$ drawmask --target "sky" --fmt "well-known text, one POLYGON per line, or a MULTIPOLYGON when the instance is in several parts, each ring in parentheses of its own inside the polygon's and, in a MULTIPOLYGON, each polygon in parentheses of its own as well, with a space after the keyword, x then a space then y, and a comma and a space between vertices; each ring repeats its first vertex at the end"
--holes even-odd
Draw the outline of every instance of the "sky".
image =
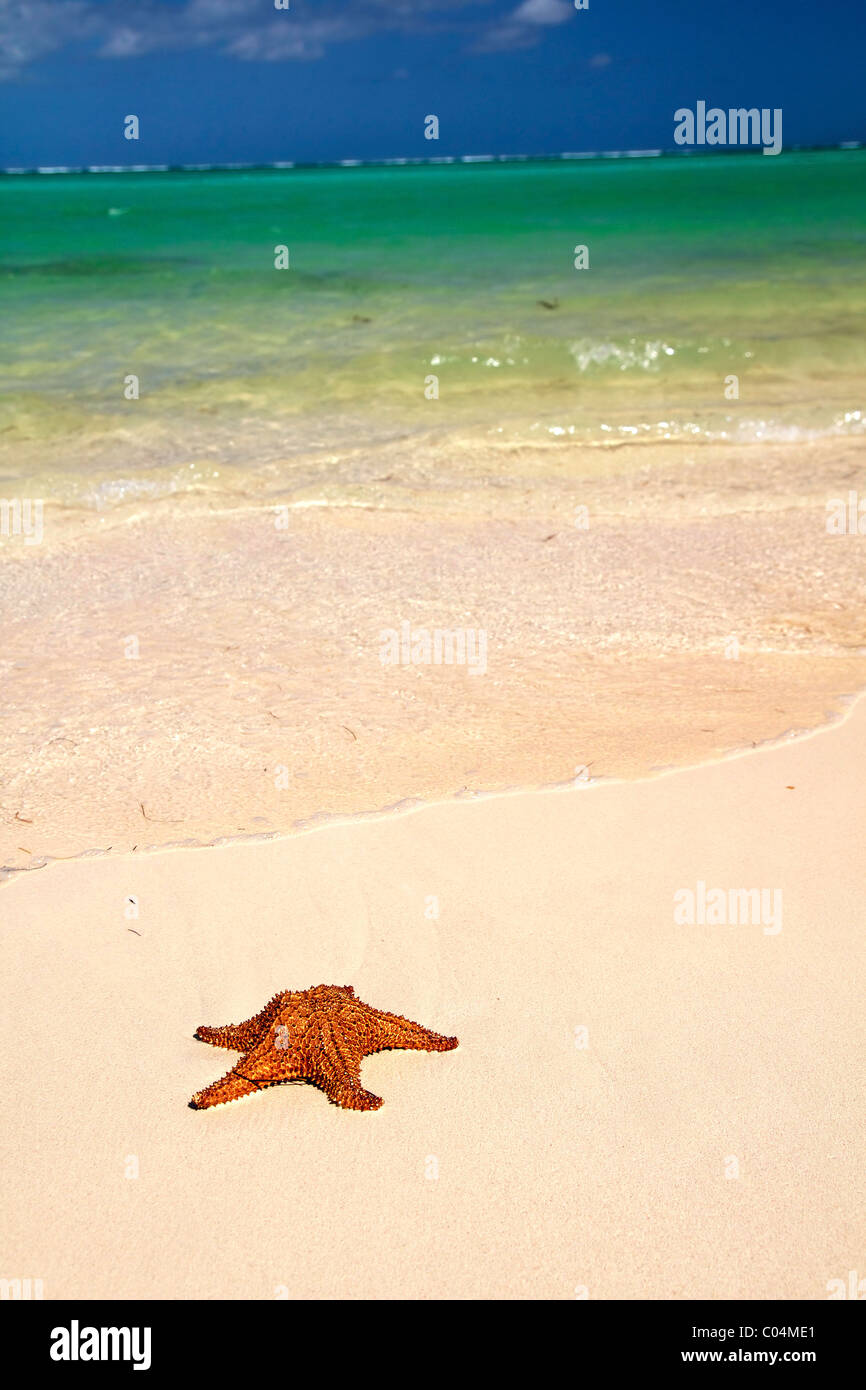
POLYGON ((0 0, 0 166, 306 161, 473 154, 535 154, 614 149, 673 148, 673 111, 705 99, 708 105, 782 108, 785 146, 866 140, 863 0, 590 0, 580 11, 570 0, 291 0, 287 10, 274 7, 283 0, 0 0), (425 116, 439 117, 439 141, 424 139, 425 116), (139 117, 140 139, 124 139, 124 117, 139 117))

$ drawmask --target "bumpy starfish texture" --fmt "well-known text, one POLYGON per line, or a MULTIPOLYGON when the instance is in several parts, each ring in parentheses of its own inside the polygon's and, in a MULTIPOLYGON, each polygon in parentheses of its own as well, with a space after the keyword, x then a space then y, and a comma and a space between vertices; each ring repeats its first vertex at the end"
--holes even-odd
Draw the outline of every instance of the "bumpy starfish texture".
POLYGON ((216 1046, 243 1051, 242 1059, 221 1079, 194 1095, 189 1105, 198 1110, 227 1102, 283 1081, 305 1079, 322 1088, 331 1101, 344 1108, 362 1110, 379 1109, 383 1099, 363 1089, 360 1083, 360 1067, 364 1056, 387 1049, 452 1050, 458 1046, 458 1038, 442 1036, 400 1016, 375 1009, 356 999, 352 986, 317 986, 302 992, 283 992, 274 996, 262 1011, 242 1024, 214 1028, 200 1025, 194 1036, 216 1046))

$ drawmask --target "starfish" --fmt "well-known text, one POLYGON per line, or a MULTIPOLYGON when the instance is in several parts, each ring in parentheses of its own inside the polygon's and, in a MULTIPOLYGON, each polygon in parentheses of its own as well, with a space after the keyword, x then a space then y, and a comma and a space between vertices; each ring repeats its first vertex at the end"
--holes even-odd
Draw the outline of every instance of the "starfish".
POLYGON ((273 1084, 302 1078, 319 1086, 334 1103, 346 1109, 367 1110, 380 1108, 383 1099, 363 1089, 360 1083, 360 1065, 365 1056, 382 1050, 399 1048, 446 1052, 457 1047, 459 1039, 438 1034, 400 1016, 378 1010, 355 998, 353 987, 320 985, 304 991, 279 993, 258 1013, 244 1023, 217 1028, 200 1026, 194 1035, 203 1042, 244 1052, 239 1062, 224 1077, 194 1095, 189 1105, 199 1110, 236 1099, 273 1084))

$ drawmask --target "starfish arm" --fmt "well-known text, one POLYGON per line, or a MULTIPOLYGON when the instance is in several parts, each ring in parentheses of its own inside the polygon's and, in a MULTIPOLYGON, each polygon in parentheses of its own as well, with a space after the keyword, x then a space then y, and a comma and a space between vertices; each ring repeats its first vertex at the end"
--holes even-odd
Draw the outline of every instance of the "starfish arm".
POLYGON ((318 1038, 314 1041, 308 1038, 307 1045, 313 1044, 310 1053, 307 1074, 314 1083, 319 1086, 332 1101, 343 1108, 362 1110, 378 1109, 383 1103, 381 1098, 363 1088, 360 1082, 360 1066, 363 1054, 361 1038, 357 1030, 343 1020, 332 1025, 329 1020, 322 1020, 317 1030, 318 1038))
POLYGON ((195 1033, 196 1038, 216 1046, 246 1052, 258 1043, 282 1007, 285 995, 277 993, 260 1012, 246 1021, 236 1025, 227 1025, 220 1027, 199 1026, 195 1033))
POLYGON ((229 1102, 260 1089, 257 1083, 239 1074, 239 1069, 245 1059, 242 1058, 238 1065, 217 1081, 195 1094, 190 1101, 191 1108, 198 1110, 229 1102))
POLYGON ((372 1009, 367 1029, 368 1037, 364 1052, 378 1051, 397 1048, 433 1051, 452 1050, 458 1046, 458 1038, 441 1035, 401 1016, 372 1009))
POLYGON ((337 1077, 326 1079, 320 1073, 313 1079, 333 1103, 342 1108, 364 1111, 379 1109, 383 1103, 382 1098, 364 1089, 359 1081, 337 1077))
POLYGON ((282 1049, 274 1044, 274 1036, 270 1035, 252 1051, 240 1058, 235 1067, 222 1078, 194 1096, 190 1103, 193 1108, 199 1109, 233 1100, 279 1082, 299 1079, 308 1075, 308 1069, 303 1058, 295 1051, 282 1049))

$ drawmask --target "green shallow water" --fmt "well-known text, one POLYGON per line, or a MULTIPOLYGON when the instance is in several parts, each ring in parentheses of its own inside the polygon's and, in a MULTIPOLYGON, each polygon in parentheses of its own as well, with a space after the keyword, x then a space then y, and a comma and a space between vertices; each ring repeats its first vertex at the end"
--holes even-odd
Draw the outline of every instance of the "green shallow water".
POLYGON ((252 473, 262 459, 279 460, 356 447, 415 431, 605 442, 614 439, 792 439, 863 432, 866 289, 866 151, 742 155, 350 169, 4 177, 0 181, 0 434, 4 486, 20 478, 84 497, 93 475, 154 483, 201 457, 252 473), (140 378, 140 400, 125 401, 122 384, 129 373, 140 378), (274 246, 289 246, 290 269, 274 269, 274 246), (577 244, 589 247, 589 270, 573 268, 577 244), (739 378, 739 400, 726 399, 725 379, 739 378), (438 378, 438 400, 425 399, 425 380, 438 378))

